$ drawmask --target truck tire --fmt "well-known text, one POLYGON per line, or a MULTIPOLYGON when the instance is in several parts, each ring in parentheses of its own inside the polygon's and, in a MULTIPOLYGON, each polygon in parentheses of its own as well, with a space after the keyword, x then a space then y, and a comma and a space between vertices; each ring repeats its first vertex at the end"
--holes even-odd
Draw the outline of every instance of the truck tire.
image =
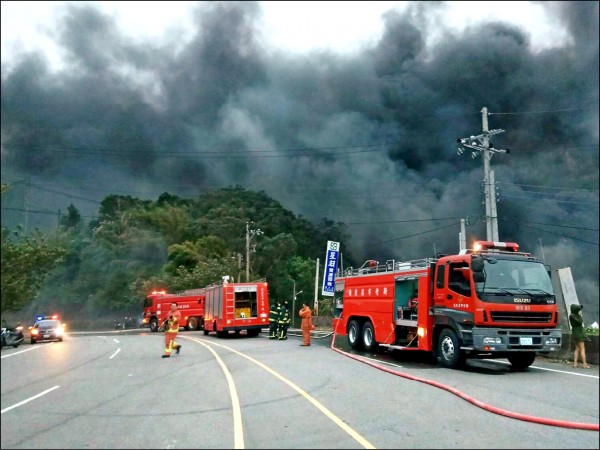
POLYGON ((190 331, 194 331, 198 329, 199 327, 199 322, 197 318, 192 316, 188 320, 186 328, 190 331))
POLYGON ((222 331, 217 331, 217 337, 222 338, 226 338, 228 335, 228 331, 226 331, 220 330, 222 331))
POLYGON ((157 318, 153 317, 150 321, 149 323, 149 327, 151 332, 157 332, 159 327, 158 321, 157 318))
POLYGON ((379 346, 375 339, 374 327, 370 321, 364 323, 362 331, 362 345, 364 349, 369 351, 374 350, 379 346))
POLYGON ((535 352, 521 352, 512 354, 507 357, 508 360, 511 364, 511 369, 516 371, 520 371, 525 369, 529 367, 534 361, 536 356, 535 352))
POLYGON ((453 369, 463 366, 466 360, 466 356, 460 349, 460 342, 455 332, 448 328, 441 331, 438 341, 438 353, 440 362, 442 366, 453 369))
POLYGON ((250 337, 255 337, 259 335, 260 333, 260 329, 251 329, 247 330, 247 335, 250 337))
POLYGON ((350 345, 353 349, 358 349, 362 348, 362 341, 360 338, 362 334, 362 328, 360 322, 356 320, 351 320, 348 326, 348 331, 347 335, 348 337, 348 341, 350 345))

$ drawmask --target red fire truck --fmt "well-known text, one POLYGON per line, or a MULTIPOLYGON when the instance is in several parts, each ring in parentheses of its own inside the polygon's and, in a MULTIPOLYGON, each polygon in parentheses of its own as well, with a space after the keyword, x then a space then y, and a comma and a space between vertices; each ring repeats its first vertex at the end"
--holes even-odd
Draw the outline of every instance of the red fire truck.
POLYGON ((269 310, 268 287, 267 282, 263 280, 247 283, 229 283, 225 280, 221 283, 197 290, 205 297, 205 309, 204 334, 208 335, 210 331, 215 331, 218 337, 225 337, 231 330, 238 334, 245 329, 248 336, 258 336, 262 328, 267 328, 269 324, 269 310))
POLYGON ((359 269, 350 269, 336 278, 334 328, 338 334, 346 335, 351 347, 369 350, 382 346, 402 350, 416 350, 432 352, 443 366, 453 368, 461 367, 468 358, 507 358, 514 370, 529 368, 537 355, 560 350, 562 334, 558 324, 557 304, 550 277, 550 268, 528 253, 519 252, 517 243, 477 241, 472 249, 462 250, 459 254, 404 262, 388 261, 382 265, 372 260, 359 269))
POLYGON ((181 321, 180 326, 192 331, 201 328, 204 322, 204 296, 198 293, 198 290, 187 290, 177 293, 168 293, 165 291, 154 291, 145 298, 144 305, 143 322, 148 324, 151 331, 156 333, 162 323, 167 319, 171 306, 171 302, 177 302, 178 308, 181 312, 181 321))

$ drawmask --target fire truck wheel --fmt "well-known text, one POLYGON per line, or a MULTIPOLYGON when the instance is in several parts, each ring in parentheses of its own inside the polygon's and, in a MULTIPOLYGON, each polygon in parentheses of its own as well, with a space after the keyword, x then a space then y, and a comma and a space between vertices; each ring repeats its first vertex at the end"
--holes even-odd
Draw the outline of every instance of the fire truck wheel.
POLYGON ((362 342, 360 338, 362 333, 362 328, 360 323, 356 320, 351 320, 348 326, 348 333, 347 333, 349 345, 354 349, 361 348, 362 342))
POLYGON ((198 319, 195 317, 190 317, 188 320, 187 325, 187 329, 190 331, 194 331, 198 329, 198 319))
POLYGON ((209 330, 205 329, 204 328, 203 333, 205 336, 209 334, 209 330))
POLYGON ((453 330, 446 328, 440 334, 438 342, 438 352, 440 360, 442 366, 453 369, 462 366, 466 359, 464 354, 460 349, 460 343, 456 334, 453 330))
POLYGON ((507 358, 511 365, 511 369, 517 371, 523 370, 530 366, 534 361, 536 356, 535 352, 525 352, 521 353, 516 353, 508 356, 507 358))
POLYGON ((155 318, 152 318, 149 323, 149 327, 151 332, 157 332, 159 327, 158 322, 159 321, 155 318))
POLYGON ((371 322, 367 322, 363 325, 362 336, 362 340, 363 346, 365 350, 374 350, 378 345, 375 339, 375 335, 373 326, 371 322))

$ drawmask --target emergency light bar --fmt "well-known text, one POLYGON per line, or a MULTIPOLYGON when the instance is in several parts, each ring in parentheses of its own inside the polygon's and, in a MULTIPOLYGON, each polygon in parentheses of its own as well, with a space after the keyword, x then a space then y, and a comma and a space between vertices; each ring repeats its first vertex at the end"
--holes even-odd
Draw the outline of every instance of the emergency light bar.
POLYGON ((517 252, 519 247, 518 243, 505 242, 483 241, 476 241, 473 247, 475 251, 480 251, 493 249, 510 251, 517 252))
POLYGON ((161 294, 163 295, 166 294, 166 291, 162 290, 164 291, 155 291, 157 290, 151 292, 153 293, 150 294, 154 295, 161 294))
POLYGON ((36 317, 36 321, 38 321, 50 319, 57 319, 60 317, 56 314, 50 315, 52 316, 46 315, 47 316, 41 315, 36 317))

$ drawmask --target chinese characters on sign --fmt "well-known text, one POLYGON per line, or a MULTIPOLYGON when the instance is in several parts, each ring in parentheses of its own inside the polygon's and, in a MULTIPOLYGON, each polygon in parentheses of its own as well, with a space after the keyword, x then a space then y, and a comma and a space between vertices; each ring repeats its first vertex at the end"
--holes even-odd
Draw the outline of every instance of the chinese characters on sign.
POLYGON ((335 277, 337 270, 339 250, 340 245, 339 242, 328 241, 323 280, 322 293, 323 296, 334 296, 335 284, 335 277))

